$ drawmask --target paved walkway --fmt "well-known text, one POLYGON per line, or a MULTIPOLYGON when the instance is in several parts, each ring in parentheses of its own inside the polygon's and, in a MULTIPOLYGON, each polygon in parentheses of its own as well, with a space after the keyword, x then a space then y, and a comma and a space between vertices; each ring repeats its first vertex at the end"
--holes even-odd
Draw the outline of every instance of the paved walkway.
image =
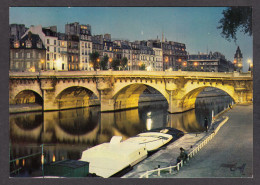
POLYGON ((252 177, 253 171, 253 104, 249 105, 237 105, 231 110, 224 114, 224 115, 229 117, 229 119, 223 126, 215 137, 193 158, 175 175, 165 175, 164 177, 184 178, 189 177, 252 177))
MULTIPOLYGON (((253 105, 237 105, 231 110, 223 114, 215 123, 215 127, 223 121, 222 116, 228 116, 229 119, 220 130, 216 136, 186 164, 180 170, 177 174, 172 174, 164 173, 159 178, 207 177, 251 177, 252 175, 253 133, 253 105)), ((159 151, 135 166, 132 171, 123 176, 123 178, 138 178, 142 174, 148 170, 157 169, 159 164, 161 168, 176 164, 176 159, 179 154, 179 148, 182 147, 189 151, 197 145, 204 139, 206 138, 209 133, 204 132, 199 134, 187 134, 175 142, 169 145, 164 149, 159 151)), ((149 176, 152 177, 158 178, 158 176, 149 176)))

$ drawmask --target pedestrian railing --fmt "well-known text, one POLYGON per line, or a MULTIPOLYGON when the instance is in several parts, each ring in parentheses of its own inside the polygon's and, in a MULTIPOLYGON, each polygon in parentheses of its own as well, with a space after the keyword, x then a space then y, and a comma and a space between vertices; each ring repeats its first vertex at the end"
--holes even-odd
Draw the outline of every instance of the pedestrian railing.
POLYGON ((177 171, 178 172, 185 162, 189 161, 192 157, 196 154, 216 135, 219 130, 225 123, 228 119, 228 117, 222 117, 225 118, 219 125, 215 130, 211 130, 212 132, 209 136, 190 152, 188 155, 187 161, 184 161, 182 160, 178 163, 176 165, 163 168, 154 169, 154 170, 147 171, 138 178, 149 178, 149 176, 153 174, 157 174, 157 176, 161 176, 161 172, 169 172, 169 174, 173 174, 173 171, 177 171))

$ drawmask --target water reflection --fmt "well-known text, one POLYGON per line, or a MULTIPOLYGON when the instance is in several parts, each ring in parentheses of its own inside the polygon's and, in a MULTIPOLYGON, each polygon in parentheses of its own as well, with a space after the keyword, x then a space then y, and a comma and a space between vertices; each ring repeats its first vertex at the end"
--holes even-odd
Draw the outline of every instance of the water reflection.
MULTIPOLYGON (((205 130, 203 126, 205 116, 211 123, 212 113, 216 114, 225 108, 233 101, 229 96, 218 98, 198 98, 196 102, 196 108, 190 111, 178 114, 167 114, 168 105, 166 101, 156 102, 141 103, 138 109, 134 109, 123 111, 107 113, 100 113, 100 107, 92 107, 77 109, 59 111, 16 114, 10 114, 10 140, 12 147, 10 154, 11 159, 41 152, 40 146, 43 142, 45 145, 44 150, 45 162, 49 162, 54 160, 75 159, 79 159, 82 151, 89 147, 105 142, 109 142, 113 135, 119 135, 126 139, 139 133, 148 130, 163 127, 170 127, 178 129, 184 132, 201 132, 205 130)), ((11 165, 23 167, 31 172, 41 170, 41 160, 40 155, 17 162, 11 165)))

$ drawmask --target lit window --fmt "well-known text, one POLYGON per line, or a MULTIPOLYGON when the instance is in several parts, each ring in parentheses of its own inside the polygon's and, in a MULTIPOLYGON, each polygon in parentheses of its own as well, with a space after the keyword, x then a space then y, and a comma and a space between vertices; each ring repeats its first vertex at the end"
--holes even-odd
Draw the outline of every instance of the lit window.
POLYGON ((27 58, 30 58, 30 53, 27 53, 27 58))
POLYGON ((32 46, 32 42, 28 40, 26 42, 26 48, 31 48, 32 46))
POLYGON ((15 41, 17 42, 14 42, 14 48, 19 48, 20 44, 19 41, 15 41))

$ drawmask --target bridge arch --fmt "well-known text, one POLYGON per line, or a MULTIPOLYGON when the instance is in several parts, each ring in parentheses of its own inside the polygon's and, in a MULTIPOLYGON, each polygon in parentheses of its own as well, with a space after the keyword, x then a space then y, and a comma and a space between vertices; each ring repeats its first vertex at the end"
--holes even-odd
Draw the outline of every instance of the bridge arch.
POLYGON ((12 104, 30 104, 34 103, 38 104, 43 105, 43 100, 42 95, 35 91, 30 89, 25 89, 20 91, 14 96, 14 97, 11 103, 12 104))
POLYGON ((157 86, 154 84, 150 84, 138 82, 135 82, 131 83, 125 84, 115 87, 114 93, 112 97, 112 98, 114 101, 114 110, 117 110, 126 109, 138 107, 139 99, 141 94, 143 94, 144 90, 148 88, 146 87, 151 87, 159 92, 165 99, 168 103, 169 97, 164 85, 158 86, 157 86))
POLYGON ((186 91, 182 94, 181 99, 181 100, 178 105, 174 105, 182 108, 181 109, 185 111, 190 109, 195 108, 195 103, 198 96, 205 88, 210 87, 221 90, 226 93, 232 98, 235 103, 236 101, 236 95, 234 87, 232 87, 228 85, 222 85, 215 87, 217 86, 206 85, 202 84, 204 85, 198 85, 196 88, 195 86, 192 88, 186 88, 186 91))
POLYGON ((58 108, 59 110, 64 109, 78 108, 83 107, 87 107, 91 105, 91 102, 89 101, 93 101, 98 98, 93 91, 92 91, 85 87, 79 86, 72 86, 67 88, 66 88, 59 92, 55 98, 55 102, 58 104, 58 108))

